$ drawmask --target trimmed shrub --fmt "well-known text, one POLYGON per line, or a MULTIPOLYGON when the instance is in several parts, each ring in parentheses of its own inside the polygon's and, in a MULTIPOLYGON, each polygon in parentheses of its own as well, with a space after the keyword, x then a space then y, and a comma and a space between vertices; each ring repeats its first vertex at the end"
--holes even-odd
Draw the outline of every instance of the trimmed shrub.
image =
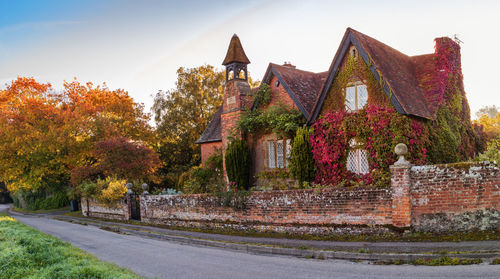
POLYGON ((297 130, 296 135, 293 141, 291 153, 291 159, 290 170, 295 179, 299 180, 299 184, 302 188, 303 182, 309 182, 313 180, 315 175, 315 165, 312 152, 310 141, 310 137, 312 133, 311 128, 306 127, 302 127, 297 130))
POLYGON ((226 170, 228 178, 230 182, 236 182, 238 187, 242 189, 248 190, 250 185, 250 169, 251 165, 250 156, 250 152, 246 142, 239 139, 233 139, 229 144, 226 151, 225 158, 226 170))

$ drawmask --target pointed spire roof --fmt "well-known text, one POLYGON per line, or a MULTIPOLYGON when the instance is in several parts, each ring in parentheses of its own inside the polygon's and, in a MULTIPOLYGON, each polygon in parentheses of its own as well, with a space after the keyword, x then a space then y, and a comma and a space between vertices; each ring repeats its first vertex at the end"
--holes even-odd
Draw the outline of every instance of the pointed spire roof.
POLYGON ((250 62, 246 55, 244 51, 241 43, 237 35, 235 34, 234 34, 230 42, 226 56, 222 64, 224 66, 229 64, 235 62, 246 64, 249 64, 250 62))

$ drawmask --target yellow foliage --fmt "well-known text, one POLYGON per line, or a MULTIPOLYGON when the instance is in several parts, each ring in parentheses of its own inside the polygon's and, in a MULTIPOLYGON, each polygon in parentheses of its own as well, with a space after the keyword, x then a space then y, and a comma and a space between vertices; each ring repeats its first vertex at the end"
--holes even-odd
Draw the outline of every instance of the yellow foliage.
POLYGON ((124 197, 124 196, 127 191, 126 184, 126 180, 120 180, 112 177, 108 177, 104 180, 98 180, 97 183, 99 189, 102 189, 98 199, 103 202, 108 203, 112 203, 124 197))
POLYGON ((0 218, 0 222, 6 221, 17 222, 17 220, 9 216, 1 216, 0 218))
POLYGON ((143 112, 143 106, 133 101, 126 91, 120 89, 111 90, 105 86, 96 86, 91 83, 82 84, 77 81, 66 82, 62 91, 54 92, 49 84, 42 84, 31 78, 19 78, 0 91, 0 178, 7 184, 10 191, 14 192, 19 189, 36 191, 57 188, 64 189, 68 183, 68 174, 72 169, 87 165, 96 142, 118 137, 124 137, 138 141, 149 141, 152 137, 152 130, 148 123, 149 115, 143 112))
POLYGON ((497 113, 495 117, 490 117, 489 115, 485 114, 481 115, 480 119, 473 121, 476 123, 482 125, 488 141, 500 135, 500 113, 497 113))

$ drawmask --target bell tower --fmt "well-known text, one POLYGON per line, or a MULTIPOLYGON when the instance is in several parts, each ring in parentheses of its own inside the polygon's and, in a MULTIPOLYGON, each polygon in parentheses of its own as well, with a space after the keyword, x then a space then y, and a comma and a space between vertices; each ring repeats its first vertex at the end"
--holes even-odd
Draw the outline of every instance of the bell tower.
POLYGON ((250 62, 245 53, 242 46, 238 36, 234 34, 231 39, 226 56, 222 64, 226 67, 226 82, 233 80, 241 80, 248 81, 248 77, 247 66, 250 62))
MULTIPOLYGON (((229 137, 237 138, 241 138, 242 134, 236 129, 242 113, 247 105, 251 90, 248 80, 247 66, 250 62, 244 51, 241 43, 237 35, 235 33, 231 38, 225 59, 222 63, 226 69, 226 82, 223 97, 223 101, 221 117, 221 129, 222 147, 223 159, 225 156, 225 152, 229 141, 229 137)), ((223 160, 223 165, 224 175, 227 182, 227 176, 226 171, 225 160, 223 160)))

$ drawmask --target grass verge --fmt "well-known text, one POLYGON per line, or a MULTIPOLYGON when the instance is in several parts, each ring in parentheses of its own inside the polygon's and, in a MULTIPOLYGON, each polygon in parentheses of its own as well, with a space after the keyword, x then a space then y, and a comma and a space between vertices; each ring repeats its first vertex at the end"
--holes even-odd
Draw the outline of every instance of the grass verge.
POLYGON ((67 216, 76 217, 82 217, 82 218, 84 217, 81 211, 81 210, 77 211, 73 211, 67 212, 61 215, 67 216))
POLYGON ((55 209, 43 210, 32 210, 24 209, 16 207, 12 207, 11 211, 12 210, 16 212, 24 213, 28 213, 39 214, 56 212, 61 211, 69 210, 71 209, 70 205, 65 207, 55 209))
POLYGON ((482 259, 474 259, 460 258, 443 256, 443 257, 432 259, 427 258, 423 258, 412 261, 397 260, 393 261, 388 261, 376 262, 376 264, 389 265, 395 265, 408 264, 415 265, 438 266, 461 265, 466 265, 479 264, 483 262, 482 259))
POLYGON ((11 279, 22 278, 137 278, 141 278, 130 270, 119 267, 113 264, 102 261, 91 255, 67 243, 22 224, 13 218, 6 216, 0 216, 0 278, 7 278, 11 279))
POLYGON ((188 231, 204 233, 217 234, 252 237, 283 238, 305 240, 334 241, 365 242, 449 242, 472 241, 500 240, 500 230, 492 231, 451 232, 445 233, 398 232, 392 232, 376 234, 341 234, 319 235, 292 233, 268 232, 264 232, 248 229, 244 231, 232 229, 229 227, 219 228, 171 226, 167 225, 147 223, 133 220, 113 220, 96 217, 84 217, 80 212, 62 214, 67 216, 80 217, 92 220, 129 224, 147 227, 154 227, 182 231, 188 231))

